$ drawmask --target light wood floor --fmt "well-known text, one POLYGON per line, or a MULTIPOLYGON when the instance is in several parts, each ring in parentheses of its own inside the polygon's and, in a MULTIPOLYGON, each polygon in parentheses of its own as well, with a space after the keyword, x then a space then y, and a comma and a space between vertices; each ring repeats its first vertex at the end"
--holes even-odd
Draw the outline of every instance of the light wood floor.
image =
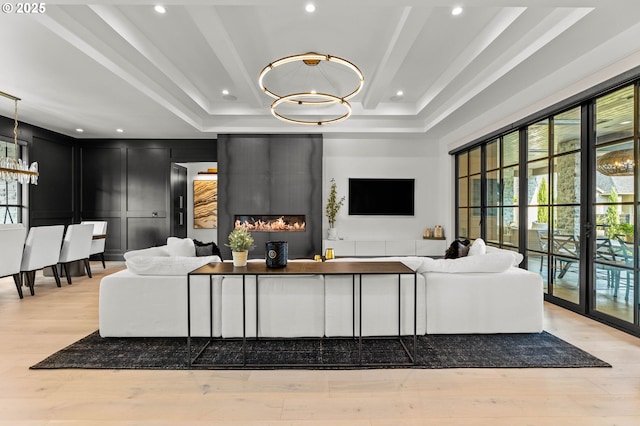
MULTIPOLYGON (((22 426, 49 425, 286 425, 323 426, 345 425, 366 426, 425 425, 485 425, 498 426, 543 425, 580 426, 599 425, 640 426, 640 339, 631 336, 552 305, 545 304, 545 329, 612 364, 614 368, 550 369, 460 369, 438 370, 398 369, 350 371, 159 371, 29 370, 30 366, 98 328, 98 282, 105 273, 99 263, 93 263, 94 279, 76 278, 72 286, 55 287, 52 278, 39 276, 35 296, 19 300, 11 279, 0 279, 0 425, 22 426)), ((121 265, 110 264, 106 273, 115 272, 121 265)))

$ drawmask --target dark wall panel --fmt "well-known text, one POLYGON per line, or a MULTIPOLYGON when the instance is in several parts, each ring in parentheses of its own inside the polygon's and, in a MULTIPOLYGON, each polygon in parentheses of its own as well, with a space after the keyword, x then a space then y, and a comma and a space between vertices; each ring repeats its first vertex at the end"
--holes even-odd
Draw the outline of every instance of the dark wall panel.
POLYGON ((74 144, 61 140, 34 136, 30 149, 29 160, 38 162, 39 174, 38 185, 29 185, 29 204, 30 226, 54 225, 61 224, 67 225, 74 222, 75 179, 74 144))
POLYGON ((169 205, 171 162, 217 161, 216 140, 83 140, 78 142, 82 153, 82 182, 81 189, 83 214, 88 219, 108 220, 108 232, 105 256, 109 259, 115 260, 122 259, 122 254, 130 250, 165 244, 167 238, 170 234, 169 205))
POLYGON ((127 212, 151 216, 153 212, 162 217, 166 217, 167 212, 170 169, 169 150, 160 148, 150 148, 146 149, 127 149, 127 212))
POLYGON ((109 217, 115 214, 119 215, 121 208, 121 188, 122 181, 121 152, 120 148, 93 148, 89 146, 80 149, 81 155, 81 217, 86 220, 101 217, 109 217))
POLYGON ((165 244, 167 235, 158 219, 150 218, 130 218, 132 217, 126 219, 127 231, 127 250, 133 250, 156 246, 165 244))
MULTIPOLYGON (((170 233, 167 211, 169 207, 169 186, 171 162, 190 162, 217 161, 217 140, 210 139, 77 139, 21 122, 18 137, 21 143, 26 143, 29 160, 39 162, 40 177, 38 186, 29 185, 28 213, 30 226, 78 223, 82 220, 108 220, 108 230, 105 257, 110 260, 121 260, 124 252, 131 249, 163 244, 170 233)), ((13 140, 13 119, 0 116, 0 135, 9 140, 13 140)))
MULTIPOLYGON (((310 257, 321 252, 322 201, 322 135, 219 135, 218 144, 218 168, 219 190, 218 198, 219 218, 219 241, 224 244, 227 236, 233 226, 234 215, 239 214, 255 215, 262 214, 302 214, 306 216, 307 232, 274 232, 270 233, 256 232, 252 233, 257 247, 249 253, 251 258, 264 257, 265 243, 270 240, 284 240, 288 242, 289 258, 310 257)), ((224 258, 231 258, 230 250, 222 245, 224 258)))

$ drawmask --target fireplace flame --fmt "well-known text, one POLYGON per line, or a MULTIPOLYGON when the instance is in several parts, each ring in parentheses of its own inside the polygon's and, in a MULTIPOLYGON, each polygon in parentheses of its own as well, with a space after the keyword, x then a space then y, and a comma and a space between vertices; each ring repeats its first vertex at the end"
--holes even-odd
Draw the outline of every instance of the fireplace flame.
POLYGON ((282 216, 277 219, 269 221, 264 221, 260 219, 250 222, 246 220, 242 221, 238 220, 235 221, 235 228, 244 228, 250 231, 261 232, 279 231, 298 232, 306 231, 306 226, 305 222, 301 222, 287 223, 282 216))

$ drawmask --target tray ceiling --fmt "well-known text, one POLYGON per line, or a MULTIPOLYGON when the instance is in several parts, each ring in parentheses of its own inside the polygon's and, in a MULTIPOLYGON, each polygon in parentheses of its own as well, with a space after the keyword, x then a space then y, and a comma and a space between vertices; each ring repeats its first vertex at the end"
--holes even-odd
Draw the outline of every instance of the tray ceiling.
MULTIPOLYGON (((91 5, 73 1, 48 1, 45 14, 0 14, 0 36, 3 62, 0 68, 0 89, 23 98, 19 105, 20 120, 79 138, 211 138, 220 133, 399 133, 425 135, 425 139, 448 142, 473 134, 541 101, 619 61, 640 56, 640 2, 633 0, 473 0, 458 17, 451 14, 451 1, 385 0, 316 1, 316 12, 305 12, 305 2, 293 0, 253 0, 175 1, 166 5, 166 14, 155 13, 152 1, 94 1, 91 5), (353 115, 342 123, 318 127, 287 124, 275 119, 268 110, 272 99, 261 92, 256 79, 264 66, 280 57, 312 51, 340 56, 358 65, 365 77, 364 90, 351 100, 353 115)), ((13 104, 0 101, 0 115, 13 116, 13 104)))

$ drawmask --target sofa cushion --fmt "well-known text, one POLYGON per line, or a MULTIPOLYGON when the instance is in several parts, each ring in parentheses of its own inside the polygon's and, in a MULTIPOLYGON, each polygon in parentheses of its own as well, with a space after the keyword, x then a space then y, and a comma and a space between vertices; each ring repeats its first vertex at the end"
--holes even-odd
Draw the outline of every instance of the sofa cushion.
POLYGON ((477 238, 471 245, 468 252, 468 256, 482 255, 486 253, 486 245, 483 239, 479 238, 477 238))
POLYGON ((169 252, 166 245, 163 246, 153 247, 142 249, 129 251, 124 254, 124 259, 128 260, 138 256, 154 256, 156 257, 161 256, 166 257, 170 256, 169 252))
POLYGON ((160 256, 136 256, 125 261, 127 268, 133 273, 139 275, 166 275, 170 276, 181 275, 185 275, 194 270, 209 263, 222 261, 218 256, 207 256, 203 257, 187 256, 172 256, 168 257, 160 256))
POLYGON ((174 256, 195 257, 196 255, 195 245, 192 239, 187 238, 167 237, 167 248, 169 252, 170 256, 174 256))
POLYGON ((455 273, 485 272, 490 273, 496 273, 503 272, 513 265, 514 257, 511 253, 494 252, 481 255, 472 256, 468 256, 456 259, 433 259, 427 257, 423 258, 422 266, 416 271, 421 273, 430 272, 455 273))
POLYGON ((493 253, 498 252, 503 253, 507 253, 511 254, 514 258, 514 260, 512 266, 519 266, 522 261, 523 261, 524 257, 521 253, 515 251, 503 249, 491 246, 486 246, 486 253, 493 253))

